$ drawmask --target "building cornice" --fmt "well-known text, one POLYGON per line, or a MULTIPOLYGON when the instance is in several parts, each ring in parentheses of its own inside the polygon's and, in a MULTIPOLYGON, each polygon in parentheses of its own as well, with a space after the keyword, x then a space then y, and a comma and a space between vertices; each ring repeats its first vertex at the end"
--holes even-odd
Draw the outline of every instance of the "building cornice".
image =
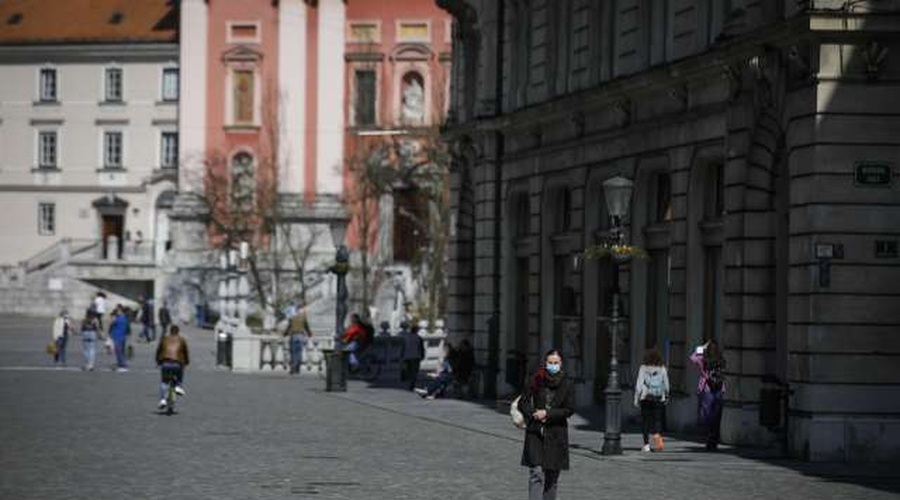
POLYGON ((596 86, 528 107, 491 117, 483 117, 448 127, 448 132, 453 136, 466 134, 519 129, 524 123, 531 127, 536 124, 555 121, 571 115, 573 109, 587 110, 615 106, 617 102, 638 100, 643 96, 693 82, 720 77, 736 65, 746 65, 751 58, 763 55, 767 48, 793 45, 813 36, 807 29, 809 18, 804 17, 786 21, 728 41, 710 51, 690 56, 680 60, 602 83, 596 86))
POLYGON ((179 53, 178 43, 110 43, 108 44, 57 44, 35 45, 0 45, 0 64, 36 62, 40 63, 53 62, 57 63, 74 62, 101 62, 105 63, 112 59, 120 61, 155 61, 169 59, 178 61, 179 53))

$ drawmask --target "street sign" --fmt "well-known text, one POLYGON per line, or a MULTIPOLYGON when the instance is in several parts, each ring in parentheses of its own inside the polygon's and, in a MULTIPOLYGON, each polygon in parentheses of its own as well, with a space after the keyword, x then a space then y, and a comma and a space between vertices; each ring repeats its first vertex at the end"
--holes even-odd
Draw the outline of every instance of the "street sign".
POLYGON ((892 166, 887 162, 865 161, 860 161, 855 164, 854 175, 854 184, 858 187, 880 187, 887 188, 891 186, 892 182, 892 166))

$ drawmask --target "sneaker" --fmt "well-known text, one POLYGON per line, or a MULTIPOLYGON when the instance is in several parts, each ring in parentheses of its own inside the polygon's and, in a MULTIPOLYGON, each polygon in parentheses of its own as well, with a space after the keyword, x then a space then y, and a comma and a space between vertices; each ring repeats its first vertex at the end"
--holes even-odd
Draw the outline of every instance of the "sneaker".
POLYGON ((167 408, 167 403, 165 399, 161 399, 158 405, 158 409, 161 410, 163 410, 167 408))
POLYGON ((119 367, 115 369, 117 370, 115 371, 120 372, 127 372, 130 370, 126 367, 119 367))
POLYGON ((427 390, 422 388, 413 388, 414 392, 419 395, 424 397, 427 393, 427 390))
POLYGON ((644 444, 641 450, 643 452, 650 452, 651 450, 650 445, 648 444, 644 444))
POLYGON ((175 390, 176 394, 182 396, 186 395, 186 391, 180 386, 177 386, 176 384, 175 390))
POLYGON ((436 398, 434 394, 425 396, 425 399, 430 400, 434 400, 436 398))

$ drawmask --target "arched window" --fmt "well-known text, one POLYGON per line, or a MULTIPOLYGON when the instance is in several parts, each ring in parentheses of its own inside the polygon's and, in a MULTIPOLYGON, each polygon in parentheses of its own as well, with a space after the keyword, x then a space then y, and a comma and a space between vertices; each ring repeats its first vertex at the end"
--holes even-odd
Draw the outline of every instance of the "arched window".
POLYGON ((425 101, 425 90, 424 79, 420 73, 411 70, 402 77, 401 92, 401 123, 409 125, 419 125, 424 124, 426 112, 425 101))
POLYGON ((243 151, 237 153, 232 157, 231 164, 231 195, 233 206, 240 209, 252 206, 255 188, 254 161, 252 154, 243 151))

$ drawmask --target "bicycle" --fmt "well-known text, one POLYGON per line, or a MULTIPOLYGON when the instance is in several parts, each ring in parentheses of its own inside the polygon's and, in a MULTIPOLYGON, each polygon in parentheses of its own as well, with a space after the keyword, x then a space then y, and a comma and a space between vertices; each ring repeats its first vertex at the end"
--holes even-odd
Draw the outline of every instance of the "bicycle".
POLYGON ((163 380, 167 385, 166 400, 166 406, 164 410, 167 415, 172 415, 175 411, 175 406, 177 395, 176 388, 178 379, 177 374, 177 370, 173 368, 164 367, 162 371, 163 375, 163 380))

